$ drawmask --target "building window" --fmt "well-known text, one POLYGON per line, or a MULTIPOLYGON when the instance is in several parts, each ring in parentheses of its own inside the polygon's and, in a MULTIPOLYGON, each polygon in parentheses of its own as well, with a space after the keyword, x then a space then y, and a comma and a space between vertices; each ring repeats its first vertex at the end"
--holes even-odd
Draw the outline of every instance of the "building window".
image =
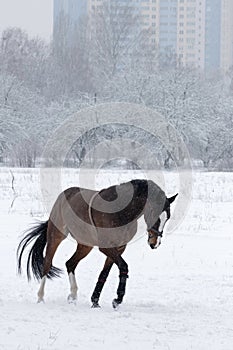
POLYGON ((196 17, 195 13, 189 13, 191 14, 187 14, 187 18, 195 18, 196 17))
POLYGON ((195 11, 195 7, 187 7, 187 11, 195 11))
POLYGON ((195 41, 195 38, 188 38, 186 39, 187 43, 193 43, 194 45, 195 41))

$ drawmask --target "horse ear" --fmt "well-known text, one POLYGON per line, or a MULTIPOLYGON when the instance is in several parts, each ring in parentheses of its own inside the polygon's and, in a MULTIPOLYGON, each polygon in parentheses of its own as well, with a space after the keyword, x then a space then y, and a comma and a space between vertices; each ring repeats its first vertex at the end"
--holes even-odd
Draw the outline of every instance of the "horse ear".
POLYGON ((174 201, 178 195, 178 192, 177 194, 169 198, 167 198, 170 204, 174 202, 174 201))

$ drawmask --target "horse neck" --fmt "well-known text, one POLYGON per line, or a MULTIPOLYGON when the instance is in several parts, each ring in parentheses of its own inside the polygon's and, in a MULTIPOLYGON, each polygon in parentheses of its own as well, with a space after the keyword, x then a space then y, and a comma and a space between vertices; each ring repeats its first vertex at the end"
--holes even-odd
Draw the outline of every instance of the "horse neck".
POLYGON ((132 214, 132 218, 137 218, 137 219, 143 215, 144 213, 145 208, 147 200, 148 189, 147 182, 143 180, 141 182, 134 186, 134 197, 129 206, 131 208, 129 209, 132 214))

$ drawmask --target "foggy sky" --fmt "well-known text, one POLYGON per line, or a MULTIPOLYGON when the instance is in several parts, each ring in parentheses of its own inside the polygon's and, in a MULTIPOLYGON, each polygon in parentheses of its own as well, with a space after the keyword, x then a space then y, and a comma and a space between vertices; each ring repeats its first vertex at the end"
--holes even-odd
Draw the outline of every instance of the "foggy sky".
POLYGON ((0 0, 0 34, 2 30, 8 27, 20 27, 28 32, 29 36, 39 36, 46 39, 50 38, 52 34, 52 26, 53 20, 52 16, 53 4, 53 0, 0 0))

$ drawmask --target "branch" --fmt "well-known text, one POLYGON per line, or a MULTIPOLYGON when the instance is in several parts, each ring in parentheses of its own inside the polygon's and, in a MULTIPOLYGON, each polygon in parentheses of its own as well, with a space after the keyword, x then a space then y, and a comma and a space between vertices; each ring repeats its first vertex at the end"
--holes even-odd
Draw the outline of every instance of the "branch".
POLYGON ((11 203, 10 208, 11 209, 13 208, 14 204, 15 201, 18 196, 15 190, 14 184, 15 180, 14 174, 13 174, 12 170, 10 170, 11 178, 11 188, 13 192, 14 197, 11 203))
POLYGON ((13 173, 11 169, 10 171, 11 177, 12 177, 11 184, 11 188, 13 192, 14 196, 16 194, 15 187, 14 189, 14 184, 15 178, 13 173))

